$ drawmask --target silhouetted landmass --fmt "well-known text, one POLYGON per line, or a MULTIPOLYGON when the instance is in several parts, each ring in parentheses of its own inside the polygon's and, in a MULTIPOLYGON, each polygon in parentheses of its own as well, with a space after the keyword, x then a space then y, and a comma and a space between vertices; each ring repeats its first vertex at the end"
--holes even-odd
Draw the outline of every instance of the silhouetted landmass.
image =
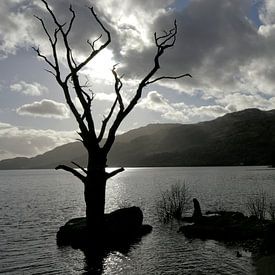
POLYGON ((36 169, 53 168, 62 163, 66 164, 74 161, 78 162, 83 160, 86 153, 84 148, 80 142, 75 142, 60 146, 50 151, 40 155, 30 158, 19 157, 17 158, 4 160, 0 161, 0 169, 36 169))
MULTIPOLYGON (((243 111, 228 114, 214 120, 195 124, 150 124, 144 127, 132 130, 117 137, 117 139, 108 157, 108 166, 209 166, 232 165, 269 165, 274 164, 275 146, 275 110, 267 111, 263 111, 256 109, 248 109, 243 111)), ((58 147, 44 154, 31 158, 18 158, 0 161, 0 169, 19 169, 42 168, 53 168, 61 163, 68 164, 72 161, 85 165, 87 157, 84 148, 80 142, 76 142, 58 147)))
MULTIPOLYGON (((193 216, 185 217, 181 219, 187 223, 180 227, 178 232, 183 233, 188 238, 199 238, 205 240, 210 239, 227 242, 234 242, 241 246, 246 250, 248 250, 255 254, 274 254, 275 248, 275 240, 274 233, 275 225, 274 220, 268 220, 264 218, 259 218, 253 215, 247 216, 240 212, 230 211, 208 211, 203 215, 196 215, 196 211, 201 208, 198 199, 193 199, 194 207, 193 216)), ((241 257, 241 254, 237 254, 237 257, 241 257)))

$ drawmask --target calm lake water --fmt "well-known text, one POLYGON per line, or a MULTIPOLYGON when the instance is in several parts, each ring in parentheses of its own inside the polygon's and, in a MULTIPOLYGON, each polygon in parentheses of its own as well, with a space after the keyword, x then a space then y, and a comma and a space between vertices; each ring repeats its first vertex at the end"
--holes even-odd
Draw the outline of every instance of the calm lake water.
MULTIPOLYGON (((275 198, 275 170, 264 167, 213 167, 209 168, 129 168, 108 182, 106 212, 112 211, 124 205, 133 205, 140 206, 144 212, 144 222, 152 225, 154 229, 138 243, 123 252, 110 252, 102 261, 102 274, 257 274, 258 261, 250 253, 242 251, 243 257, 236 257, 236 251, 242 248, 214 241, 188 240, 181 234, 177 233, 178 226, 162 225, 157 218, 155 208, 155 202, 159 198, 161 191, 168 189, 172 184, 179 182, 185 182, 193 196, 199 199, 203 210, 209 210, 221 207, 230 210, 244 210, 247 198, 260 190, 266 190, 270 196, 275 198)), ((60 248, 56 247, 55 236, 58 228, 71 218, 85 215, 85 208, 83 196, 83 186, 79 181, 68 173, 54 170, 18 170, 16 171, 0 171, 0 273, 9 274, 86 274, 90 267, 87 263, 85 255, 79 250, 74 250, 70 247, 60 248)), ((260 263, 268 268, 267 264, 260 258, 260 263)))

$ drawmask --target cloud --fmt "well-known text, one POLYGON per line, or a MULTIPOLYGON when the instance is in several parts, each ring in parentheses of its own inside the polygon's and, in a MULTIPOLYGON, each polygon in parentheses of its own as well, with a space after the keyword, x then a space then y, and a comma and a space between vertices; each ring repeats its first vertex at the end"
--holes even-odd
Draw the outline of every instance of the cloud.
POLYGON ((10 124, 6 123, 1 123, 0 121, 0 129, 1 131, 7 129, 8 129, 12 126, 10 124))
POLYGON ((124 1, 118 5, 116 0, 104 0, 97 3, 97 7, 101 13, 109 19, 109 25, 111 28, 114 35, 114 43, 117 45, 115 49, 119 55, 122 54, 122 56, 130 50, 134 50, 141 53, 145 47, 150 46, 153 42, 151 38, 152 33, 151 31, 151 27, 156 19, 161 15, 167 12, 166 8, 174 2, 173 0, 162 0, 144 1, 145 0, 136 1, 132 0, 124 1))
POLYGON ((247 108, 259 108, 265 110, 275 109, 275 97, 267 98, 265 98, 257 94, 255 95, 249 95, 237 93, 234 94, 230 94, 225 96, 224 98, 216 100, 216 102, 225 106, 232 111, 238 111, 247 108))
POLYGON ((163 113, 164 112, 170 111, 173 109, 169 103, 167 99, 165 99, 163 95, 162 95, 156 91, 150 91, 145 98, 142 99, 138 106, 142 107, 143 108, 147 108, 147 109, 163 113))
POLYGON ((174 103, 170 101, 162 95, 155 91, 150 91, 144 99, 142 99, 138 106, 144 109, 151 111, 158 112, 164 120, 176 122, 181 123, 188 123, 192 122, 192 123, 204 120, 209 120, 219 116, 223 115, 229 111, 221 105, 203 106, 199 106, 187 105, 183 102, 178 102, 174 103))
POLYGON ((275 5, 274 1, 270 0, 267 0, 263 1, 259 16, 262 22, 266 25, 271 25, 275 24, 275 5))
POLYGON ((17 50, 21 47, 25 47, 30 44, 31 38, 32 18, 28 14, 27 10, 32 6, 31 1, 21 0, 23 1, 7 0, 2 0, 0 3, 0 16, 1 20, 0 29, 0 59, 7 57, 10 54, 15 54, 17 50))
MULTIPOLYGON (((90 76, 93 83, 113 84, 113 78, 109 70, 114 63, 120 62, 119 72, 124 74, 124 81, 141 78, 151 69, 155 52, 154 39, 153 35, 155 31, 159 34, 173 26, 174 18, 178 21, 178 34, 175 47, 169 50, 160 62, 160 75, 177 75, 183 73, 191 73, 193 78, 174 81, 163 81, 158 84, 195 97, 197 89, 202 92, 201 98, 207 98, 212 100, 212 105, 206 106, 200 106, 180 107, 153 93, 146 97, 142 103, 150 109, 161 113, 161 106, 166 112, 163 116, 185 120, 193 116, 183 108, 209 116, 218 112, 220 107, 223 112, 253 106, 264 108, 272 107, 275 90, 275 56, 274 52, 275 44, 275 6, 273 0, 262 0, 258 11, 260 21, 255 25, 251 18, 251 11, 255 6, 255 0, 245 0, 241 1, 233 0, 194 0, 186 1, 185 7, 179 10, 175 9, 177 1, 169 0, 136 1, 132 0, 125 1, 117 6, 117 1, 113 0, 92 1, 81 0, 73 2, 73 6, 77 14, 75 24, 70 34, 70 40, 74 54, 78 56, 77 61, 83 59, 92 50, 86 42, 88 38, 92 41, 103 32, 96 23, 87 7, 94 4, 97 13, 106 27, 110 30, 112 37, 112 44, 90 64, 83 73, 90 76), (231 106, 227 99, 233 99, 231 106), (161 101, 157 103, 154 99, 161 101), (253 105, 251 99, 255 100, 253 105)), ((41 2, 28 0, 16 1, 3 0, 0 4, 0 37, 1 43, 0 50, 3 56, 16 52, 17 49, 35 44, 41 46, 41 51, 47 55, 51 53, 50 49, 40 24, 33 18, 32 14, 36 14, 45 20, 46 26, 52 30, 52 22, 41 2)), ((68 0, 48 1, 61 22, 68 22, 70 16, 68 0)), ((106 37, 105 34, 96 44, 97 48, 106 37)), ((104 92, 95 99, 103 100, 104 92)), ((156 85, 151 89, 159 89, 156 85)))
POLYGON ((113 93, 109 94, 101 92, 95 94, 95 98, 96 100, 105 101, 109 101, 114 102, 116 97, 117 96, 113 93))
POLYGON ((19 92, 24 94, 26 95, 35 96, 39 96, 47 92, 48 90, 47 88, 36 82, 32 83, 28 83, 24 81, 20 81, 20 82, 10 85, 11 92, 12 91, 19 92))
POLYGON ((46 117, 61 119, 65 119, 69 117, 69 111, 65 104, 53 101, 54 100, 43 99, 42 101, 38 102, 36 101, 30 104, 26 104, 20 107, 16 110, 18 114, 23 115, 35 116, 46 117))
POLYGON ((211 120, 215 118, 223 115, 229 112, 233 112, 241 110, 248 108, 259 108, 263 110, 268 110, 275 109, 275 97, 266 97, 262 95, 256 94, 252 95, 248 94, 237 93, 225 95, 223 98, 217 99, 211 104, 209 105, 198 106, 194 105, 188 105, 183 102, 172 102, 156 91, 150 91, 146 97, 142 99, 138 106, 149 111, 158 112, 164 120, 169 121, 173 121, 181 123, 193 123, 202 121, 211 120))
POLYGON ((56 147, 73 141, 77 138, 76 132, 72 131, 63 131, 45 130, 41 130, 21 128, 5 123, 0 123, 0 159, 4 159, 9 158, 20 156, 29 157, 37 155, 43 153, 56 147))
POLYGON ((201 121, 210 120, 223 115, 231 111, 227 105, 227 102, 220 102, 216 104, 207 106, 200 106, 188 105, 183 102, 171 102, 166 98, 162 95, 155 91, 150 91, 144 99, 142 99, 138 106, 144 109, 151 111, 160 113, 161 116, 165 123, 171 121, 179 123, 195 123, 201 121))
MULTIPOLYGON (((161 35, 161 30, 171 27, 173 20, 177 17, 178 29, 178 35, 176 44, 174 48, 166 52, 161 61, 160 75, 177 75, 181 73, 190 73, 194 76, 191 80, 186 78, 176 81, 163 81, 158 84, 167 87, 193 95, 197 89, 203 91, 205 98, 221 99, 226 95, 239 93, 275 96, 275 56, 274 52, 275 42, 274 1, 269 0, 263 1, 265 9, 260 10, 260 17, 264 23, 258 28, 249 17, 255 1, 246 0, 242 1, 228 0, 211 0, 207 1, 199 0, 192 0, 182 11, 168 10, 157 17, 150 26, 151 35, 156 29, 161 35)), ((155 50, 153 45, 144 46, 142 53, 130 48, 124 54, 125 61, 123 69, 126 77, 142 77, 152 63, 155 50)), ((114 50, 115 58, 119 58, 119 53, 114 50)), ((246 108, 251 105, 244 106, 246 108)))

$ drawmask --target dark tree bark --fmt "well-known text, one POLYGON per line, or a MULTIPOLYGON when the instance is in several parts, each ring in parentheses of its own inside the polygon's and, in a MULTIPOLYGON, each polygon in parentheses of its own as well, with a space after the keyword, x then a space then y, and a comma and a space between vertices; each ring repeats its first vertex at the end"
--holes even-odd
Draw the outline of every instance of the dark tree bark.
POLYGON ((101 232, 104 222, 105 193, 107 180, 124 170, 122 167, 108 174, 106 168, 108 154, 115 140, 116 133, 120 125, 125 118, 132 110, 141 98, 143 89, 147 86, 158 81, 165 79, 176 79, 192 75, 186 74, 175 76, 163 76, 152 79, 153 77, 160 68, 159 60, 166 50, 174 46, 176 40, 177 30, 176 20, 172 29, 160 36, 154 35, 156 50, 152 67, 137 86, 136 92, 126 107, 121 94, 121 90, 123 86, 121 78, 117 73, 115 64, 112 71, 114 78, 114 90, 116 97, 110 110, 108 115, 104 118, 99 134, 96 133, 91 107, 93 99, 93 93, 91 93, 86 85, 81 83, 79 79, 79 72, 83 68, 98 54, 111 43, 111 38, 110 32, 106 28, 96 14, 93 8, 89 8, 92 15, 102 30, 103 34, 93 42, 86 40, 91 49, 91 51, 84 61, 77 63, 68 39, 68 36, 74 23, 75 17, 75 13, 71 5, 69 9, 71 13, 71 17, 68 24, 60 23, 46 0, 41 0, 44 4, 55 25, 55 30, 51 34, 46 26, 42 18, 36 17, 39 20, 52 49, 52 53, 51 57, 42 54, 39 48, 33 48, 36 52, 51 68, 47 71, 53 75, 63 91, 66 101, 78 124, 80 138, 88 153, 88 161, 87 168, 82 167, 76 163, 72 163, 81 170, 81 172, 69 166, 63 165, 56 166, 56 169, 62 169, 71 173, 82 181, 84 185, 84 194, 86 205, 86 215, 89 229, 97 233, 101 232), (57 42, 62 43, 65 49, 68 73, 63 79, 60 69, 60 59, 57 48, 57 42), (72 98, 77 96, 81 104, 83 111, 81 112, 77 109, 72 98), (104 38, 106 40, 98 47, 95 45, 104 38), (112 117, 112 124, 107 127, 110 121, 112 117))

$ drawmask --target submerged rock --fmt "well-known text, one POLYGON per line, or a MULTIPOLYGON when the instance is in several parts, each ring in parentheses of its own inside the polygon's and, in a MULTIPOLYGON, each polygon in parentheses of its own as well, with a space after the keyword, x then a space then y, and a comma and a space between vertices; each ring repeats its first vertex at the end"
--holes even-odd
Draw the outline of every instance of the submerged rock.
MULTIPOLYGON (((152 227, 150 225, 146 225, 142 224, 143 220, 143 214, 140 208, 136 207, 131 207, 127 208, 122 208, 107 214, 105 214, 105 225, 103 231, 101 235, 102 242, 102 246, 107 247, 112 247, 123 246, 135 241, 139 240, 142 236, 152 231, 152 227)), ((59 246, 70 245, 74 248, 83 248, 87 247, 92 236, 87 227, 86 217, 81 217, 69 220, 65 225, 60 227, 59 231, 57 233, 57 245, 59 246)))

